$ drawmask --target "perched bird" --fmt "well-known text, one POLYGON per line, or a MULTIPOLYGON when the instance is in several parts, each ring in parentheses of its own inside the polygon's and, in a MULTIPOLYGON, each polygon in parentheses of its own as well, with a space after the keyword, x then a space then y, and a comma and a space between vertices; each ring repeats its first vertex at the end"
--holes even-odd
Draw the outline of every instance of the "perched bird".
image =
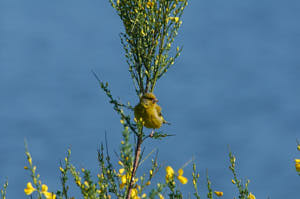
POLYGON ((158 100, 157 99, 153 93, 146 93, 140 98, 140 102, 134 108, 134 113, 135 117, 138 121, 142 119, 143 123, 144 126, 151 129, 157 129, 161 127, 163 123, 169 124, 163 117, 161 113, 161 107, 157 104, 158 100))

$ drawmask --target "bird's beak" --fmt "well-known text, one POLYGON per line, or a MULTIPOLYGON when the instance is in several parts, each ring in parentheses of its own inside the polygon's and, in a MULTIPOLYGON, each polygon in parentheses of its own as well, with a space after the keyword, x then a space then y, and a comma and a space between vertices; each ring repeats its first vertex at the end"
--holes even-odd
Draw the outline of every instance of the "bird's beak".
POLYGON ((158 101, 159 100, 155 98, 154 100, 153 98, 153 103, 157 103, 158 101))

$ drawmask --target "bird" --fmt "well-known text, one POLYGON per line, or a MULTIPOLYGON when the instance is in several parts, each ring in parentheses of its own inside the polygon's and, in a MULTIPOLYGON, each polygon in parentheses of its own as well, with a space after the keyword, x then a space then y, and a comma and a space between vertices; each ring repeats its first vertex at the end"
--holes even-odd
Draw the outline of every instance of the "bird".
MULTIPOLYGON (((170 123, 166 121, 162 115, 161 111, 161 107, 157 104, 158 101, 156 97, 153 93, 144 93, 141 98, 140 96, 140 101, 134 108, 134 115, 137 121, 138 121, 142 120, 142 124, 147 128, 152 129, 159 129, 162 125, 163 123, 167 124, 171 124, 170 123)), ((152 131, 152 136, 154 132, 152 131)))

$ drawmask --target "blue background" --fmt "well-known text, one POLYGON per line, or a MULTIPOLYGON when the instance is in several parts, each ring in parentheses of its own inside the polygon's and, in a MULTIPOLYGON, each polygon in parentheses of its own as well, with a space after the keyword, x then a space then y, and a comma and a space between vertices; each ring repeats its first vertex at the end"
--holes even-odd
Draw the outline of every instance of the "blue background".
MULTIPOLYGON (((184 50, 172 69, 159 81, 155 91, 165 116, 173 124, 162 128, 166 132, 173 133, 177 135, 164 140, 144 143, 149 153, 154 147, 159 149, 159 159, 163 165, 172 165, 175 171, 194 157, 200 172, 200 190, 203 198, 206 192, 205 169, 208 168, 214 190, 224 191, 224 198, 233 198, 237 190, 231 182, 232 176, 228 168, 228 145, 236 155, 239 177, 250 179, 250 190, 259 198, 295 198, 299 193, 299 177, 296 173, 293 160, 299 156, 296 150, 296 138, 300 138, 299 128, 300 108, 300 55, 300 5, 299 1, 261 0, 195 0, 190 2, 184 14, 183 23, 176 42, 184 45, 184 50)), ((99 0, 81 1, 1 0, 0 6, 0 182, 4 182, 6 176, 9 180, 8 199, 26 198, 23 190, 30 178, 28 172, 22 168, 26 163, 24 151, 24 138, 28 139, 28 144, 42 181, 49 186, 49 192, 59 188, 59 161, 65 157, 67 148, 72 147, 72 162, 78 167, 90 168, 95 175, 98 171, 96 153, 106 130, 111 154, 119 149, 122 127, 117 116, 90 71, 94 69, 104 80, 109 81, 113 94, 122 98, 123 102, 130 101, 133 105, 138 102, 127 67, 118 34, 123 30, 120 20, 108 2, 99 0)), ((188 185, 181 185, 186 194, 192 191, 191 180, 188 185)), ((185 168, 185 176, 191 179, 191 164, 185 168)), ((79 199, 79 191, 72 188, 72 195, 79 199)), ((163 179, 163 169, 156 179, 163 179)))

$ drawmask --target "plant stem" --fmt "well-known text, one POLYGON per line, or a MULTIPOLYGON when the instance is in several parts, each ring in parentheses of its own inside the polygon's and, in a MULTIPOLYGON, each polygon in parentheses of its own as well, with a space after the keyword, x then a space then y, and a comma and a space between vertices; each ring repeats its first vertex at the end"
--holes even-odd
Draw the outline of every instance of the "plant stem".
POLYGON ((131 192, 134 184, 134 177, 138 168, 139 162, 140 161, 141 147, 143 140, 143 134, 140 134, 137 136, 138 140, 137 138, 137 143, 135 153, 135 157, 132 171, 131 176, 130 182, 128 187, 126 199, 130 199, 131 192))

